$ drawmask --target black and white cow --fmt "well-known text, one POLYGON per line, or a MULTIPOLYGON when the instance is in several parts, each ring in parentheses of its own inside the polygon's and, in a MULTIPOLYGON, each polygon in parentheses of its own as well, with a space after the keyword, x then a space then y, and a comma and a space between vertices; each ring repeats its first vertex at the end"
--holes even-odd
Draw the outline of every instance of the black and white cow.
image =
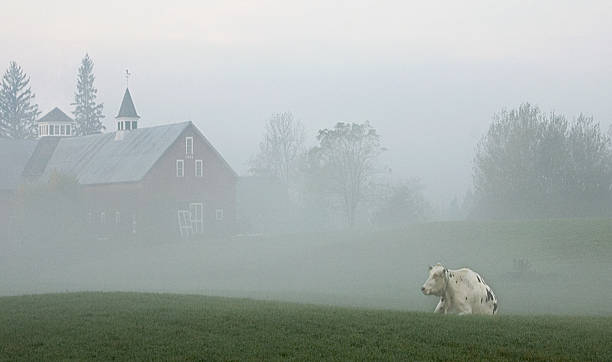
POLYGON ((496 296, 480 275, 472 270, 467 268, 452 270, 447 269, 439 263, 429 267, 429 277, 420 290, 426 295, 434 295, 441 298, 434 312, 438 313, 477 314, 484 314, 493 315, 497 313, 498 309, 498 302, 496 296))

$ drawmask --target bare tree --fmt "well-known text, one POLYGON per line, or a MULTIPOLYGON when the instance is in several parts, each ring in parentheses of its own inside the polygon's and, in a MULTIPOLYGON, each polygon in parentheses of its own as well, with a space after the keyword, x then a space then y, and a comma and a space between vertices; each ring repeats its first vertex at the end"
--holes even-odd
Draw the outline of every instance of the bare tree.
POLYGON ((292 113, 288 112, 273 114, 266 125, 266 132, 259 146, 259 152, 251 162, 251 169, 253 173, 264 173, 273 175, 286 185, 284 186, 289 186, 297 172, 299 159, 305 152, 304 146, 305 136, 304 128, 301 122, 295 119, 292 113))
POLYGON ((367 122, 361 124, 340 122, 332 129, 324 129, 320 130, 317 138, 320 145, 312 149, 310 153, 310 169, 318 175, 318 182, 322 183, 329 189, 338 194, 341 198, 348 225, 352 227, 355 223, 356 210, 363 197, 364 189, 368 182, 377 170, 376 165, 377 158, 384 149, 380 146, 380 138, 375 129, 367 122))

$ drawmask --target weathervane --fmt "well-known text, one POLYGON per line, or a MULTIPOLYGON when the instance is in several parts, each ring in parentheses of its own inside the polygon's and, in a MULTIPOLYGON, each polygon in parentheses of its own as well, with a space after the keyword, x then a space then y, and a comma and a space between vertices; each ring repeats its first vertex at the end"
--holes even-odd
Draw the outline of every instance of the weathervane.
POLYGON ((131 74, 128 70, 127 68, 125 71, 126 84, 126 88, 130 87, 129 86, 129 77, 131 74))

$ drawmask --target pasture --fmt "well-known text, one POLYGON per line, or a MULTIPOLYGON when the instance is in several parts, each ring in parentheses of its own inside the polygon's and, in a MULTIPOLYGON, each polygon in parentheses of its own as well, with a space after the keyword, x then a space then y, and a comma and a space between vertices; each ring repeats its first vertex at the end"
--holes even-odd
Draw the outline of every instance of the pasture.
POLYGON ((612 317, 524 316, 445 316, 426 313, 347 308, 187 295, 122 293, 68 293, 0 298, 0 360, 7 360, 213 360, 432 360, 552 360, 611 360, 612 317))
POLYGON ((269 236, 239 236, 225 239, 184 241, 154 240, 68 240, 60 245, 42 243, 35 245, 6 242, 0 255, 0 295, 12 295, 74 291, 128 291, 196 294, 358 307, 391 309, 405 311, 433 311, 437 298, 423 296, 419 289, 427 276, 427 265, 440 261, 450 268, 466 266, 479 272, 498 296, 501 315, 516 314, 612 315, 612 221, 608 219, 477 222, 445 222, 411 225, 401 230, 310 233, 269 236))

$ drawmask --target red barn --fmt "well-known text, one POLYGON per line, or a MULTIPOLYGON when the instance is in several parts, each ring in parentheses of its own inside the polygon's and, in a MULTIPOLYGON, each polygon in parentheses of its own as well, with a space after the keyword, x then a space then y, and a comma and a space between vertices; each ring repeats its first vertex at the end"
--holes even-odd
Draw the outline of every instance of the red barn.
MULTIPOLYGON (((237 175, 213 146, 193 123, 186 122, 146 128, 138 128, 138 117, 129 90, 126 90, 117 118, 117 130, 113 132, 76 137, 48 136, 40 138, 32 148, 32 141, 19 141, 1 140, 0 149, 24 148, 29 156, 27 162, 12 162, 9 157, 0 158, 0 162, 8 162, 14 171, 3 184, 16 188, 15 173, 19 171, 21 180, 36 180, 44 182, 54 173, 74 176, 79 185, 88 221, 98 233, 134 233, 149 232, 156 235, 172 234, 181 235, 230 233, 235 228, 237 175)), ((65 122, 67 116, 57 109, 52 112, 65 122)), ((53 119, 44 116, 45 124, 53 124, 53 119)))

